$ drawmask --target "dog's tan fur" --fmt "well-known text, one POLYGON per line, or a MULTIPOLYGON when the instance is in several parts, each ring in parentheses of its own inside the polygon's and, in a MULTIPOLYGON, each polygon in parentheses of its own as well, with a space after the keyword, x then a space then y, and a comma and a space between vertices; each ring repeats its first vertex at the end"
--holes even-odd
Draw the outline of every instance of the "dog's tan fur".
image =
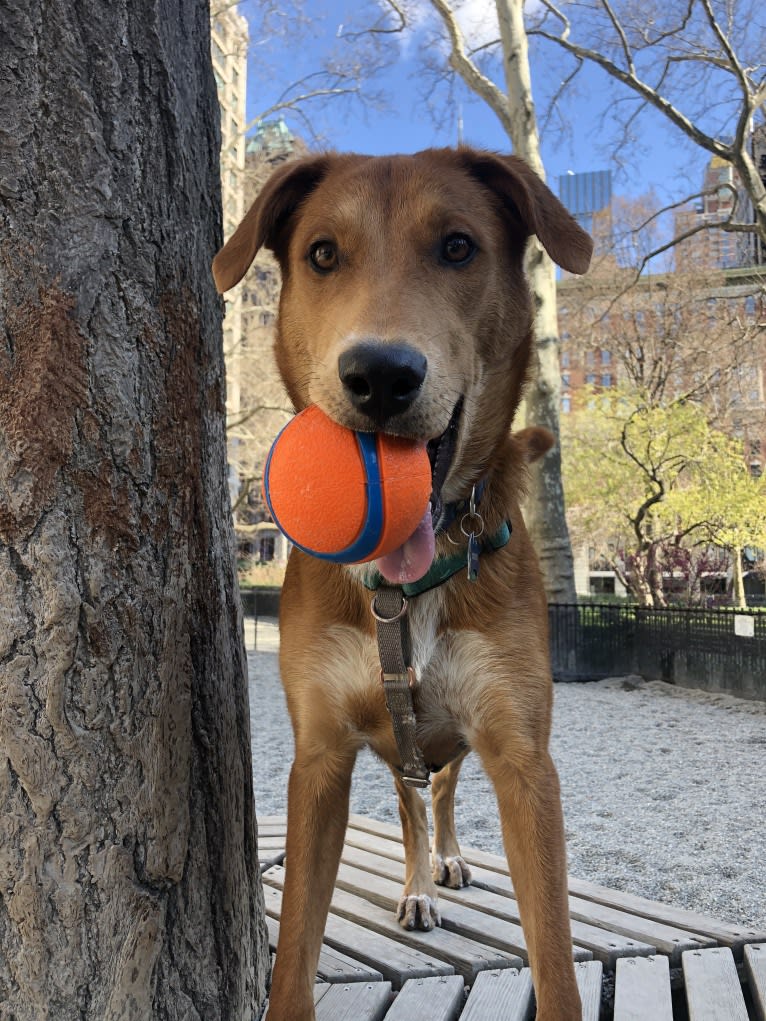
MULTIPOLYGON (((586 271, 591 241, 522 160, 462 148, 386 158, 321 154, 278 169, 213 265, 219 291, 240 280, 261 245, 275 250, 283 276, 276 352, 284 383, 297 410, 314 403, 350 429, 370 429, 370 422, 350 401, 338 375, 338 357, 360 338, 382 344, 402 340, 427 357, 428 373, 412 406, 383 425, 387 431, 427 440, 442 434, 461 395, 465 403, 454 460, 443 488, 445 502, 464 499, 479 478, 488 480, 480 509, 489 535, 510 517, 514 534, 505 548, 482 558, 479 583, 471 584, 462 571, 445 585, 412 600, 410 611, 419 742, 427 762, 453 761, 433 777, 434 839, 431 865, 423 797, 399 780, 397 749, 380 682, 369 593, 361 584, 360 571, 292 552, 282 593, 280 665, 295 737, 295 758, 289 782, 286 880, 280 937, 270 997, 269 1021, 314 1021, 312 985, 347 821, 351 775, 357 751, 366 743, 392 768, 398 793, 406 857, 406 880, 399 912, 402 925, 427 929, 438 922, 436 882, 459 887, 470 880, 455 834, 452 803, 465 743, 477 752, 496 790, 503 838, 523 923, 536 992, 538 1021, 575 1021, 580 1018, 569 927, 563 826, 557 775, 548 751, 552 698, 545 598, 537 563, 518 508, 527 462, 542 454, 550 442, 541 429, 509 434, 531 355, 533 312, 522 266, 528 236, 535 234, 556 262, 573 272, 586 271), (445 236, 467 234, 477 245, 476 257, 456 267, 441 258, 445 236), (306 257, 316 241, 330 241, 339 255, 332 272, 319 274, 306 257)), ((437 555, 454 550, 443 535, 437 539, 437 555)), ((449 529, 450 539, 464 543, 457 521, 449 529)))

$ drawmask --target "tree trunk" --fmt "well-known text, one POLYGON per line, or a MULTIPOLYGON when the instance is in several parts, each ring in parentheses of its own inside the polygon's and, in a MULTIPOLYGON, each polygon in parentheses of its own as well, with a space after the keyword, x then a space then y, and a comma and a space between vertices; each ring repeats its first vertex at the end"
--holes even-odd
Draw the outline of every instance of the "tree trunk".
MULTIPOLYGON (((525 397, 525 424, 544 426, 556 436, 556 446, 531 469, 530 491, 525 506, 525 518, 539 557, 550 602, 572 602, 576 601, 573 558, 567 523, 561 472, 559 415, 560 409, 560 369, 555 268, 552 261, 535 238, 530 240, 527 256, 527 271, 536 311, 536 341, 532 369, 532 379, 525 397)), ((515 154, 523 157, 540 177, 545 180, 532 92, 526 33, 523 18, 523 0, 496 0, 502 45, 511 127, 511 140, 515 154)))
POLYGON ((733 570, 733 587, 734 605, 738 608, 747 609, 747 602, 744 584, 744 576, 742 564, 742 550, 737 547, 733 547, 731 551, 733 570))
POLYGON ((655 604, 653 591, 649 582, 648 556, 645 549, 630 557, 630 565, 626 573, 626 586, 641 607, 653 608, 655 604))
POLYGON ((4 50, 0 134, 0 1017, 22 1021, 250 1021, 259 1015, 268 963, 257 863, 244 654, 225 471, 224 384, 220 318, 208 265, 220 239, 217 104, 209 57, 208 7, 202 0, 4 0, 0 16, 4 50))

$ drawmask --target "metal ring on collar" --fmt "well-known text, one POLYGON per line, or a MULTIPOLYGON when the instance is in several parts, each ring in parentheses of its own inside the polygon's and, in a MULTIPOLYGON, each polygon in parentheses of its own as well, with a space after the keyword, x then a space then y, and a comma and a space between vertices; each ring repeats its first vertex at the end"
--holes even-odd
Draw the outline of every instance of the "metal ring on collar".
POLYGON ((391 617, 383 617, 377 612, 375 604, 376 602, 377 594, 372 599, 370 604, 373 617, 378 621, 382 623, 392 623, 404 617, 407 612, 408 603, 406 598, 402 596, 402 605, 398 613, 391 617))
POLYGON ((468 512, 461 517, 460 525, 460 529, 463 535, 467 537, 473 536, 475 538, 479 538, 483 533, 485 528, 484 521, 480 514, 468 512), (479 530, 468 532, 464 526, 464 522, 468 519, 476 519, 479 523, 479 530))

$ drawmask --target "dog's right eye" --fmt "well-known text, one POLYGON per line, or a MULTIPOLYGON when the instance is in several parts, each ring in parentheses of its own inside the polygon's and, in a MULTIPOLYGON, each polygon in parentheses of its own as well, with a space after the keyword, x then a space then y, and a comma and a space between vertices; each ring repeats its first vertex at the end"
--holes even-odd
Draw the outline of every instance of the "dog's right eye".
POLYGON ((465 234, 459 233, 455 233, 447 236, 443 243, 441 255, 442 261, 448 264, 455 265, 463 265, 469 262, 472 258, 477 250, 475 244, 470 237, 465 234))
POLYGON ((328 273, 333 271, 338 268, 339 261, 336 247, 331 241, 319 241, 312 244, 309 250, 309 261, 313 269, 320 273, 328 273))

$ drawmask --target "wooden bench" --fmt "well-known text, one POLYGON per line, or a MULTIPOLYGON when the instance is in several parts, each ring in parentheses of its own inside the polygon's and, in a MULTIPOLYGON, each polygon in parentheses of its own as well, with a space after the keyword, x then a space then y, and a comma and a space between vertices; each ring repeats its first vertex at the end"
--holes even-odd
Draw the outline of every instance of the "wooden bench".
MULTIPOLYGON (((440 889, 442 927, 431 932, 406 932, 396 922, 393 914, 404 878, 404 859, 399 827, 358 816, 351 816, 320 957, 315 995, 319 1021, 532 1021, 534 1001, 526 947, 505 859, 469 847, 462 850, 474 873, 472 886, 461 890, 440 889)), ((570 878, 573 955, 583 1002, 584 1021, 766 1021, 766 933, 570 878)), ((285 817, 267 817, 259 821, 259 841, 270 944, 276 949, 284 872, 285 817)))

